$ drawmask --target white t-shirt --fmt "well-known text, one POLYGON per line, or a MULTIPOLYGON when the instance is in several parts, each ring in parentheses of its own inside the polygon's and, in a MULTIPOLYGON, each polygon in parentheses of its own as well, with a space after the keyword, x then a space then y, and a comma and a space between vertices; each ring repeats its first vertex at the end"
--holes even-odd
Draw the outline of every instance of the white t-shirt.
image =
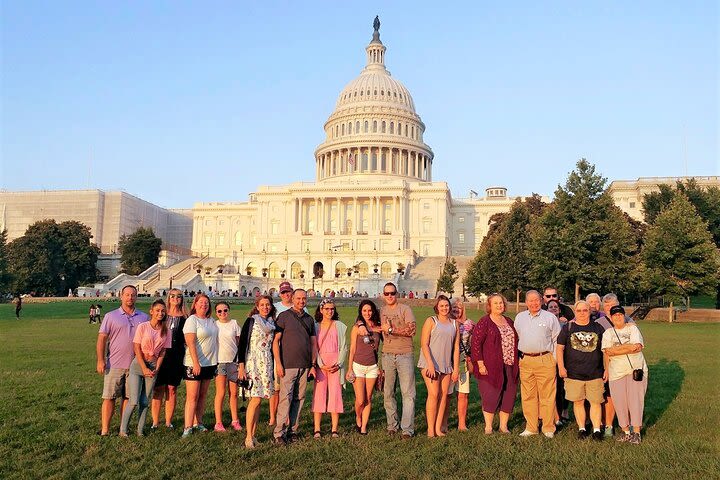
POLYGON ((217 320, 216 324, 219 329, 219 346, 218 359, 219 363, 229 363, 234 361, 238 348, 238 338, 240 335, 241 330, 234 318, 224 323, 217 320))
MULTIPOLYGON (((196 335, 196 347, 198 359, 201 367, 213 366, 218 364, 218 334, 219 330, 214 319, 210 318, 202 319, 192 314, 186 321, 183 330, 183 334, 192 333, 196 335)), ((184 365, 189 367, 193 365, 190 349, 186 348, 184 360, 184 365)))
MULTIPOLYGON (((625 355, 617 355, 609 357, 608 374, 611 381, 617 380, 631 374, 634 369, 642 368, 647 376, 648 371, 644 356, 642 352, 625 355)), ((639 344, 644 345, 643 338, 639 329, 635 323, 630 324, 625 324, 624 328, 620 329, 610 328, 605 331, 602 338, 602 350, 623 344, 639 344)))

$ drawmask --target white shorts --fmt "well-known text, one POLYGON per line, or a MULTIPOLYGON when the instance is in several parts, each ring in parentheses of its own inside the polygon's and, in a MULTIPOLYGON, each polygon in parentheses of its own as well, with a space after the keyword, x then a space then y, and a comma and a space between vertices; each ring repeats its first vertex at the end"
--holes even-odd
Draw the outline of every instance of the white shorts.
POLYGON ((459 374, 458 382, 452 383, 450 385, 448 392, 449 395, 457 392, 465 394, 470 394, 470 379, 471 375, 467 372, 464 372, 459 374))
POLYGON ((362 378, 377 378, 379 374, 379 368, 377 364, 372 365, 368 366, 359 364, 354 361, 352 365, 354 376, 362 378))

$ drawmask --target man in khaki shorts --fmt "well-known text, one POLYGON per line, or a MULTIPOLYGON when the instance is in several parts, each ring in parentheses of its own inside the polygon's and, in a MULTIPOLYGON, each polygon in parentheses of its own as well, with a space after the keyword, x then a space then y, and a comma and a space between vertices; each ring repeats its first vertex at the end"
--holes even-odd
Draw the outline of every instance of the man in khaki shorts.
POLYGON ((578 427, 578 438, 583 439, 589 435, 586 429, 586 420, 585 401, 590 402, 590 417, 593 429, 592 436, 593 440, 603 440, 603 434, 601 427, 602 404, 604 400, 604 383, 606 376, 603 363, 603 356, 601 348, 601 341, 605 329, 599 323, 590 321, 590 305, 585 301, 578 301, 575 306, 575 321, 567 323, 562 329, 557 339, 556 352, 559 376, 565 379, 565 398, 574 404, 573 410, 578 427))

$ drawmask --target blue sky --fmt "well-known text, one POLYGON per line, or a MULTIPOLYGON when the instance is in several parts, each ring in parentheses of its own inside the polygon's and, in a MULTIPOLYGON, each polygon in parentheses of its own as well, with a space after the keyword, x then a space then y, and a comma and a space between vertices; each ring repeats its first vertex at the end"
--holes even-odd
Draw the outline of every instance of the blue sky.
POLYGON ((94 188, 126 191, 164 207, 183 208, 200 201, 243 201, 260 185, 314 180, 314 150, 324 139, 323 124, 332 112, 339 92, 363 69, 374 16, 379 13, 387 67, 409 89, 426 127, 425 140, 435 152, 433 180, 448 182, 456 198, 495 184, 507 186, 511 195, 552 194, 581 156, 589 159, 608 180, 651 176, 720 175, 719 19, 718 2, 575 2, 289 2, 152 1, 105 2, 3 1, 0 7, 0 188, 15 190, 94 188))

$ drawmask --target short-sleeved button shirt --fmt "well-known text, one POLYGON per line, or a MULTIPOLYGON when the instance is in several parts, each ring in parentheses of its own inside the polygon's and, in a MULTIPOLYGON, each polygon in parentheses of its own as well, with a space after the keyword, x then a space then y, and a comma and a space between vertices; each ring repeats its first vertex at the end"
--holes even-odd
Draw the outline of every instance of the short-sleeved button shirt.
POLYGON ((104 317, 98 333, 108 335, 109 345, 109 358, 107 364, 107 368, 114 368, 129 369, 131 363, 134 357, 133 340, 138 326, 142 323, 146 322, 150 319, 147 314, 136 309, 132 314, 126 313, 122 308, 118 308, 107 313, 104 317))

